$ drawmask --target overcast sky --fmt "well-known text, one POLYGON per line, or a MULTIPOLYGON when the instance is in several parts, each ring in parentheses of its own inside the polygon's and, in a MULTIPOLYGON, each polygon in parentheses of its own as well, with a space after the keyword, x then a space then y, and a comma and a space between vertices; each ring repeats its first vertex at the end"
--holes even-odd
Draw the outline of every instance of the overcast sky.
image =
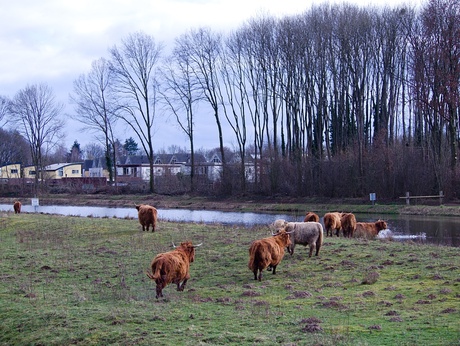
MULTIPOLYGON (((313 2, 308 0, 138 0, 0 0, 0 95, 12 98, 20 90, 29 85, 46 83, 53 89, 58 101, 68 105, 74 81, 79 75, 88 73, 92 62, 102 57, 109 58, 108 48, 120 44, 122 39, 134 32, 141 31, 154 37, 157 42, 162 42, 168 47, 172 47, 173 39, 189 30, 205 26, 220 32, 236 29, 247 20, 265 14, 281 17, 286 15, 299 14, 310 8, 313 2)), ((188 148, 188 143, 186 137, 172 120, 158 118, 154 141, 155 148, 166 148, 173 144, 188 148)), ((199 124, 196 130, 195 147, 210 149, 218 146, 218 140, 212 115, 203 114, 202 119, 207 120, 199 124)), ((69 120, 66 130, 66 147, 70 148, 76 139, 82 147, 95 140, 93 136, 78 131, 81 125, 69 120)), ((364 7, 369 4, 378 5, 418 4, 423 1, 383 0, 372 1, 358 0, 347 1, 364 7)), ((123 127, 118 129, 117 136, 122 142, 131 135, 139 143, 138 139, 123 127)), ((226 145, 233 147, 230 136, 226 136, 226 145)), ((72 107, 66 106, 66 112, 72 112, 72 107)), ((340 3, 345 1, 334 1, 340 3)))

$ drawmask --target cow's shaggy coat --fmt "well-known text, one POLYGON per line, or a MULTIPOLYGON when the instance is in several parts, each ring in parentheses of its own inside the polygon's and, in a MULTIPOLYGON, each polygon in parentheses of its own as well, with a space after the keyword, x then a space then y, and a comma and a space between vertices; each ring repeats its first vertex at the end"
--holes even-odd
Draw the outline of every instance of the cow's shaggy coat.
POLYGON ((135 205, 135 206, 138 211, 138 216, 139 222, 142 226, 142 230, 148 232, 149 230, 150 225, 152 225, 152 232, 155 232, 157 220, 157 209, 152 206, 144 204, 139 204, 141 205, 135 205))
POLYGON ((373 223, 369 222, 368 223, 362 222, 357 222, 356 227, 356 229, 354 233, 354 237, 370 239, 374 239, 378 234, 381 230, 387 229, 387 224, 384 220, 379 220, 373 223))
POLYGON ((165 253, 158 254, 153 260, 151 264, 151 273, 146 273, 149 278, 155 281, 156 285, 156 298, 163 297, 162 290, 169 284, 174 282, 177 286, 177 291, 183 291, 187 282, 190 278, 190 263, 194 262, 195 254, 195 246, 189 241, 183 242, 173 250, 165 253))
POLYGON ((318 256, 320 250, 323 242, 323 229, 322 225, 318 222, 290 222, 285 225, 284 230, 289 233, 290 233, 291 243, 287 248, 289 253, 292 255, 294 254, 295 245, 297 244, 306 246, 309 245, 309 257, 312 257, 313 251, 316 250, 315 255, 318 256))
POLYGON ((270 237, 265 238, 253 241, 249 249, 249 258, 248 267, 254 274, 254 280, 258 280, 261 281, 263 270, 269 267, 275 275, 277 266, 281 261, 285 252, 285 248, 291 243, 289 235, 286 231, 280 230, 278 233, 270 237))
POLYGON ((22 205, 20 201, 15 201, 13 205, 14 213, 17 214, 21 213, 21 207, 22 205))
POLYGON ((334 231, 335 229, 337 237, 341 227, 341 219, 342 213, 338 212, 329 212, 331 213, 326 213, 323 218, 326 231, 326 236, 332 236, 333 234, 333 229, 334 231))
POLYGON ((344 237, 352 238, 355 230, 356 229, 356 225, 357 223, 355 215, 352 213, 343 213, 341 219, 341 228, 343 232, 344 237))
POLYGON ((304 222, 319 222, 319 217, 316 213, 312 212, 308 212, 305 217, 304 220, 304 222))

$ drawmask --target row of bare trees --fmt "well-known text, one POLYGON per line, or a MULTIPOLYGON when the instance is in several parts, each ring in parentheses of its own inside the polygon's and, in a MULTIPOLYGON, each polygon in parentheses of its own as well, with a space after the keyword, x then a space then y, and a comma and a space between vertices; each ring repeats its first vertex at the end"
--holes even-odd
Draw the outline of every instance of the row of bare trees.
MULTIPOLYGON (((145 33, 133 33, 109 50, 110 57, 94 61, 90 72, 76 79, 71 99, 75 106, 75 118, 99 134, 101 142, 105 144, 107 167, 112 171, 116 160, 113 148, 116 140, 113 131, 116 121, 124 121, 136 134, 153 168, 154 125, 158 114, 172 114, 189 140, 193 166, 195 123, 199 117, 214 117, 217 139, 224 164, 221 193, 248 190, 245 163, 250 152, 256 168, 251 190, 266 193, 286 192, 297 195, 360 196, 374 190, 390 198, 411 189, 427 193, 451 189, 458 174, 460 51, 460 5, 458 0, 430 0, 420 9, 405 7, 392 8, 361 7, 348 4, 315 6, 303 13, 278 19, 270 16, 256 17, 226 35, 204 28, 192 29, 177 38, 168 55, 164 54, 164 45, 145 33), (230 167, 224 146, 224 130, 230 128, 241 162, 237 169, 230 167)), ((155 190, 152 174, 149 191, 155 190)), ((190 187, 194 191, 194 177, 192 172, 190 187)))

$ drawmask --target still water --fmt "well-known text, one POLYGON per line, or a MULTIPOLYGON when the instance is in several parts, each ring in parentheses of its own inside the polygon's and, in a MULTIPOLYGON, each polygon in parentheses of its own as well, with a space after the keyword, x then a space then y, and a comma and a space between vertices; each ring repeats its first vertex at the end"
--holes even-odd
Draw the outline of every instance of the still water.
MULTIPOLYGON (((410 240, 416 242, 460 247, 460 217, 446 217, 411 215, 391 215, 355 214, 358 222, 373 222, 380 218, 386 220, 390 231, 396 240, 410 240)), ((213 223, 242 225, 249 227, 257 225, 267 225, 278 219, 284 219, 288 221, 303 221, 303 215, 238 212, 227 212, 203 210, 173 209, 158 209, 159 220, 181 222, 213 223)), ((74 206, 42 206, 22 205, 22 211, 85 217, 96 217, 137 218, 137 209, 133 208, 121 208, 74 206)), ((0 204, 0 211, 13 211, 12 205, 0 204)))

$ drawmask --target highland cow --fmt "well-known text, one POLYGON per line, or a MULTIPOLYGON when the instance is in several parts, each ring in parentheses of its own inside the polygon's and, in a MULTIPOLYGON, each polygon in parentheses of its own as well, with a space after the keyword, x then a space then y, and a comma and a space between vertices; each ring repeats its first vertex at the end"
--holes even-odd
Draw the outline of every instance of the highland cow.
POLYGON ((295 245, 297 244, 306 246, 309 245, 309 257, 312 257, 313 251, 316 250, 315 255, 318 256, 320 250, 323 242, 323 228, 320 222, 290 222, 285 225, 284 230, 289 233, 291 233, 291 244, 286 247, 288 251, 292 256, 294 253, 295 245))
POLYGON ((153 260, 151 264, 151 273, 146 273, 149 278, 155 281, 156 285, 156 298, 163 297, 162 290, 169 284, 174 282, 177 286, 177 291, 183 291, 187 282, 190 278, 190 263, 194 262, 195 254, 195 248, 201 245, 200 244, 193 246, 192 242, 189 241, 183 242, 173 250, 165 253, 158 254, 153 260))
POLYGON ((13 205, 14 213, 17 214, 21 213, 21 209, 22 205, 20 201, 15 201, 13 205))
POLYGON ((379 220, 373 223, 369 222, 368 223, 362 222, 357 222, 354 237, 364 238, 369 239, 373 239, 377 236, 379 232, 385 229, 387 229, 387 224, 384 220, 379 220))
POLYGON ((333 212, 329 213, 326 213, 323 218, 324 220, 324 224, 326 231, 326 236, 332 236, 333 234, 333 230, 336 230, 336 234, 338 237, 338 234, 341 228, 341 219, 342 213, 338 212, 333 212))
POLYGON ((319 217, 316 213, 312 212, 308 212, 305 217, 304 220, 304 222, 319 222, 319 217))
POLYGON ((156 232, 155 231, 157 220, 157 209, 149 205, 143 204, 139 204, 141 205, 135 205, 135 206, 138 211, 138 216, 139 222, 142 226, 142 230, 148 232, 149 230, 150 225, 152 225, 152 232, 156 232))
POLYGON ((265 238, 253 241, 249 249, 249 258, 248 267, 254 274, 254 280, 261 281, 262 275, 262 271, 268 267, 269 267, 275 275, 277 266, 281 261, 284 256, 285 248, 291 243, 289 234, 284 230, 280 230, 279 232, 270 237, 265 238))

